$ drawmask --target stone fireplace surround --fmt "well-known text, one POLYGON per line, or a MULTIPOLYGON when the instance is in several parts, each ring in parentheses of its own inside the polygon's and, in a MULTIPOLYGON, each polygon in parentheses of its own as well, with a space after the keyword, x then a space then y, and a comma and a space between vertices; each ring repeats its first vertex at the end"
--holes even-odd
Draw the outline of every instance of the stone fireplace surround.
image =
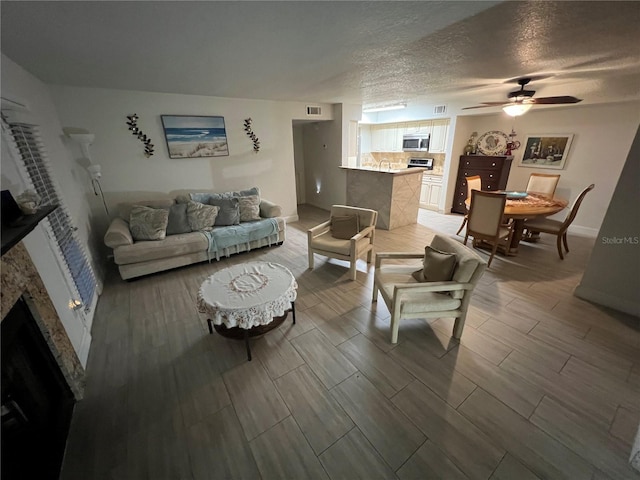
POLYGON ((83 398, 85 372, 80 362, 43 283, 23 243, 19 242, 2 256, 0 264, 1 283, 0 284, 1 316, 3 320, 21 296, 25 299, 38 326, 77 402, 83 398))

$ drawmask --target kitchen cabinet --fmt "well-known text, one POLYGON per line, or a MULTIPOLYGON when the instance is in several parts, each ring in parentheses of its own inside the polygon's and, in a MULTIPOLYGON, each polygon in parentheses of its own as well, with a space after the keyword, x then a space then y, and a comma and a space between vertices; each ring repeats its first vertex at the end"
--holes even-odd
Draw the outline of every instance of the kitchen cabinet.
POLYGON ((398 152, 402 151, 402 137, 401 128, 399 128, 398 124, 382 124, 380 125, 373 125, 371 128, 371 151, 376 152, 398 152))
POLYGON ((371 137, 371 152, 402 152, 402 143, 403 135, 408 134, 430 134, 430 143, 429 152, 438 153, 444 153, 445 151, 449 123, 449 119, 439 119, 435 120, 416 121, 400 123, 371 125, 370 129, 371 137))
POLYGON ((444 153, 445 151, 449 124, 449 120, 438 119, 440 120, 433 120, 431 134, 429 150, 430 153, 444 153))
POLYGON ((438 210, 439 206, 440 197, 442 189, 442 176, 425 173, 422 179, 420 202, 420 207, 432 210, 438 210))
POLYGON ((467 197, 467 190, 466 177, 477 175, 481 176, 481 182, 482 190, 489 191, 505 190, 513 157, 509 156, 491 156, 469 155, 461 155, 460 159, 454 194, 453 204, 451 212, 465 214, 466 212, 465 201, 467 197))

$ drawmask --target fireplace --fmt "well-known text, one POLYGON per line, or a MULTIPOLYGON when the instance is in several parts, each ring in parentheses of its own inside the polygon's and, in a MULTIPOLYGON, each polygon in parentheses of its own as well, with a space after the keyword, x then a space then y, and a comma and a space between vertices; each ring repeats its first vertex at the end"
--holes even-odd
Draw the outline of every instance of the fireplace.
POLYGON ((2 419, 1 478, 6 480, 26 478, 58 479, 75 398, 39 330, 29 306, 30 299, 21 296, 1 323, 1 379, 2 419))
POLYGON ((23 478, 58 479, 74 402, 82 399, 84 387, 84 370, 44 285, 21 239, 31 231, 44 215, 30 215, 34 223, 19 231, 2 225, 2 255, 0 263, 1 350, 2 358, 2 479, 23 478))

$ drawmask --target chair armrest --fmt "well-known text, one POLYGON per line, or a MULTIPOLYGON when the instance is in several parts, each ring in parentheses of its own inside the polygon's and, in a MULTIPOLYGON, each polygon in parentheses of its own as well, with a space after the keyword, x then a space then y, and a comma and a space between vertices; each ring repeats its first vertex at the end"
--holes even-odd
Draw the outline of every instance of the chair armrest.
POLYGON ((383 259, 413 259, 424 258, 424 253, 422 252, 418 253, 418 252, 413 253, 409 252, 382 252, 376 253, 376 257, 375 266, 376 268, 380 267, 383 259))
POLYGON ((394 285, 394 297, 406 291, 411 293, 434 292, 443 292, 463 290, 470 290, 474 288, 474 285, 470 283, 462 283, 451 281, 444 281, 442 282, 428 282, 405 284, 400 284, 394 285))
POLYGON ((307 232, 310 237, 313 237, 324 233, 328 231, 330 227, 331 223, 330 220, 328 220, 308 230, 307 232))
POLYGON ((125 245, 132 245, 134 242, 130 232, 128 223, 124 220, 116 216, 110 224, 104 237, 104 242, 106 246, 114 249, 117 247, 125 245))
POLYGON ((260 213, 260 217, 265 218, 273 218, 278 217, 282 215, 282 210, 281 206, 267 200, 261 198, 260 207, 259 205, 260 213))
POLYGON ((350 239, 356 241, 369 235, 375 230, 375 226, 369 226, 359 232, 350 239))

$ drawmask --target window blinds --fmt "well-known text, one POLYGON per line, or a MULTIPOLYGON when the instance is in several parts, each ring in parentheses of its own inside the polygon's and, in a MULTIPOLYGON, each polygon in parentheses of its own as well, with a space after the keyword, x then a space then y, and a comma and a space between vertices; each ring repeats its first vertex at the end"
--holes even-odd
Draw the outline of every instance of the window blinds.
POLYGON ((65 265, 68 274, 85 309, 89 309, 96 289, 96 281, 95 276, 84 249, 77 237, 68 209, 60 196, 52 178, 49 163, 44 152, 37 126, 23 123, 10 123, 9 128, 24 167, 35 191, 40 195, 43 205, 59 205, 59 207, 49 215, 43 225, 55 241, 65 265))

